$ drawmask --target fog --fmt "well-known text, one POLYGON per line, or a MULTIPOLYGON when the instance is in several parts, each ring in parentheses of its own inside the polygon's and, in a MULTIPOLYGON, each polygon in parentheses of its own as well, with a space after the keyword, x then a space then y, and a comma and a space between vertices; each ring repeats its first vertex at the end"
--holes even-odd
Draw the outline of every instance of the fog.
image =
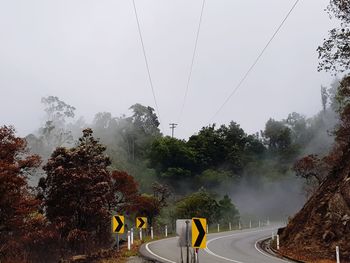
MULTIPOLYGON (((86 122, 92 122, 95 113, 106 111, 118 116, 127 113, 129 106, 138 103, 155 107, 148 81, 131 1, 89 1, 1 0, 0 8, 0 123, 14 125, 22 136, 32 132, 42 124, 40 98, 50 95, 57 96, 68 103, 77 107, 77 116, 85 116, 86 122)), ((241 1, 206 1, 191 82, 183 116, 179 120, 179 115, 187 80, 202 1, 136 0, 142 30, 160 112, 162 133, 171 134, 167 124, 176 121, 179 125, 174 134, 180 138, 187 138, 207 123, 244 74, 269 39, 292 5, 294 1, 267 0, 241 1)), ((213 121, 219 123, 227 123, 234 118, 250 134, 262 129, 266 120, 271 117, 279 120, 294 111, 310 116, 320 109, 319 88, 321 84, 328 85, 331 80, 330 75, 316 71, 318 61, 316 49, 334 23, 324 11, 328 0, 301 1, 252 73, 241 88, 213 121)))
POLYGON ((257 177, 256 178, 254 183, 246 181, 241 182, 237 185, 233 187, 231 195, 233 201, 237 206, 240 212, 243 222, 247 223, 251 219, 255 221, 255 223, 259 220, 266 222, 267 219, 274 221, 280 221, 285 220, 299 211, 305 202, 306 198, 302 190, 302 188, 304 181, 291 175, 281 180, 275 181, 265 182, 257 177))

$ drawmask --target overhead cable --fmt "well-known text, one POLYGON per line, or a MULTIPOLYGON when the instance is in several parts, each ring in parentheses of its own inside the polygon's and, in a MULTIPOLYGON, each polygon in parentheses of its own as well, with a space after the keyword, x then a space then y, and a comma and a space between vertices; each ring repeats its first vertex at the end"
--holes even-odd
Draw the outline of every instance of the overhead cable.
POLYGON ((242 85, 252 71, 259 61, 271 43, 277 35, 291 14, 299 2, 301 0, 296 0, 295 2, 289 11, 280 24, 277 28, 272 36, 262 50, 247 71, 243 76, 239 82, 235 87, 230 94, 221 105, 217 111, 215 113, 210 120, 211 123, 215 118, 229 101, 232 97, 242 85))

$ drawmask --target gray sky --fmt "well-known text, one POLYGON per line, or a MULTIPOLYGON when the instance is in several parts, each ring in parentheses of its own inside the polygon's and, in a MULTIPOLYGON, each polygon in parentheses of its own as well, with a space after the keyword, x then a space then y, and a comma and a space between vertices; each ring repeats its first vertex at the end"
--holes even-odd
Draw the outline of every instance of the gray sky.
MULTIPOLYGON (((0 0, 0 125, 13 124, 22 136, 31 132, 42 124, 43 110, 39 100, 44 96, 54 95, 77 108, 77 115, 91 121, 95 113, 103 111, 111 112, 115 117, 128 112, 127 108, 136 102, 154 107, 153 99, 148 80, 131 0, 21 0, 0 0)), ((299 4, 248 79, 214 120, 218 124, 236 121, 249 133, 259 131, 270 117, 277 119, 285 118, 287 114, 294 111, 310 116, 320 110, 320 84, 328 85, 332 79, 329 73, 317 73, 318 56, 316 49, 334 23, 324 10, 329 0, 302 0, 299 4)), ((294 0, 207 0, 205 7, 192 79, 183 116, 176 131, 176 137, 187 137, 206 125, 262 49, 293 4, 294 0)), ((170 134, 168 123, 177 122, 186 85, 196 33, 202 0, 135 0, 138 11, 161 117, 165 134, 170 134)))

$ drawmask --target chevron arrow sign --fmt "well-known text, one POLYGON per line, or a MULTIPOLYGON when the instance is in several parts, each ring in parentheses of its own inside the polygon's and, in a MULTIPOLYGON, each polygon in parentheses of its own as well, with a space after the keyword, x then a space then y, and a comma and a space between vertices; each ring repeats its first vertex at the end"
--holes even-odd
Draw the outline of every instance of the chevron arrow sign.
POLYGON ((123 234, 124 232, 124 216, 119 215, 115 215, 114 217, 113 215, 112 222, 112 229, 114 233, 123 234))
POLYGON ((195 248, 206 248, 206 231, 205 231, 207 223, 205 218, 192 218, 192 247, 195 248))

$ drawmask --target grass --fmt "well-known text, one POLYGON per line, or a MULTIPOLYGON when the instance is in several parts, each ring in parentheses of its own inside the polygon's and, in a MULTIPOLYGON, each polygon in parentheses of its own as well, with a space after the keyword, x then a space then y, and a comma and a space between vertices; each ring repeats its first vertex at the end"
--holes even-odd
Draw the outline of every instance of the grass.
MULTIPOLYGON (((101 259, 95 262, 98 263, 115 263, 117 259, 118 260, 117 262, 123 263, 127 262, 128 258, 131 257, 136 256, 140 256, 139 252, 139 248, 140 248, 142 244, 158 240, 165 238, 164 236, 154 236, 153 240, 148 234, 142 241, 135 239, 134 238, 134 243, 131 247, 131 248, 130 252, 127 247, 127 243, 120 246, 120 251, 118 252, 115 250, 113 254, 110 257, 101 259)), ((172 237, 175 235, 168 235, 168 237, 172 237)))

